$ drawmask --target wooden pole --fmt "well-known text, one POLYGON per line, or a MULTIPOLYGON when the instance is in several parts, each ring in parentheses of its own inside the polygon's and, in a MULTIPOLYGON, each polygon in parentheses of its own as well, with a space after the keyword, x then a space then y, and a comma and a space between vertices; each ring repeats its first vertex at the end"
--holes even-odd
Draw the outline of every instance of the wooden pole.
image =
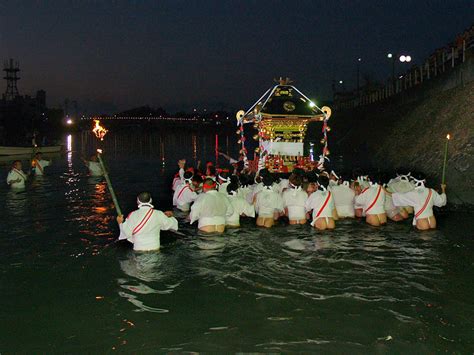
POLYGON ((105 179, 114 204, 117 212, 117 215, 122 215, 122 211, 121 210, 116 196, 112 185, 107 171, 105 168, 104 163, 101 156, 101 152, 98 152, 97 156, 104 174, 105 179))

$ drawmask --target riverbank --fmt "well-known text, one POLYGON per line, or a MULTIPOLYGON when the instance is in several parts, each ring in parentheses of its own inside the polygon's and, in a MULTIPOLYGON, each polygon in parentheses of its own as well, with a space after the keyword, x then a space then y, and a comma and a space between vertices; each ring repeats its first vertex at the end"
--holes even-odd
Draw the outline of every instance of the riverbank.
POLYGON ((364 167, 371 166, 387 171, 394 171, 400 168, 423 172, 429 177, 430 185, 437 186, 441 180, 443 156, 447 133, 452 136, 449 146, 449 158, 446 176, 448 187, 449 203, 453 206, 466 206, 474 207, 474 104, 474 59, 473 58, 445 77, 440 77, 425 87, 420 87, 381 102, 348 110, 336 111, 331 119, 332 130, 333 153, 344 156, 344 160, 357 162, 364 167))

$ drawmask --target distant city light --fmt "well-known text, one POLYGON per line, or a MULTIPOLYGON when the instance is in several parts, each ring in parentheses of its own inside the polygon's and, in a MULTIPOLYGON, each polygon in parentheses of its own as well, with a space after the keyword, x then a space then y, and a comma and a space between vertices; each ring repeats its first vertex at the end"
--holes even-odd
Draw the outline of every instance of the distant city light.
POLYGON ((399 58, 400 62, 405 62, 406 60, 406 56, 405 55, 401 55, 399 58))
POLYGON ((410 57, 412 56, 406 56, 406 62, 410 62, 412 58, 410 57))
POLYGON ((389 59, 393 57, 392 53, 388 53, 387 55, 387 59, 388 57, 389 59))
POLYGON ((72 125, 73 123, 72 119, 67 119, 66 123, 69 125, 72 125))
POLYGON ((343 80, 339 80, 339 84, 343 84, 343 80))
POLYGON ((360 62, 361 62, 361 58, 356 59, 360 62))

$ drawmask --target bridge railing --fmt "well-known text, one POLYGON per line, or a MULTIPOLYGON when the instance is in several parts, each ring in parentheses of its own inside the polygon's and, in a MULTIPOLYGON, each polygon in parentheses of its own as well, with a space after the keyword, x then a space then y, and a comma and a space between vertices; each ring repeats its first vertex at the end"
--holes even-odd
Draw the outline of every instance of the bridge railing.
POLYGON ((350 109, 371 104, 385 100, 415 87, 418 87, 430 80, 441 75, 466 62, 467 58, 474 57, 474 26, 470 26, 472 27, 460 35, 451 43, 447 46, 437 50, 428 57, 424 62, 419 65, 414 65, 402 75, 386 80, 385 84, 375 89, 362 88, 358 91, 353 91, 351 95, 345 95, 346 97, 339 100, 335 99, 333 106, 336 110, 346 109, 350 109))

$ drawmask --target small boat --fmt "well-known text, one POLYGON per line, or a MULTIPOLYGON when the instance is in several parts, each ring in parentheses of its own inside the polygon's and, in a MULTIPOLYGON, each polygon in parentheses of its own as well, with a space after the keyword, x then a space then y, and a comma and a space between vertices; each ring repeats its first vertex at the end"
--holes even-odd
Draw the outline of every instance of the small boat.
POLYGON ((0 146, 0 156, 21 156, 32 155, 39 152, 45 154, 58 153, 62 151, 63 145, 58 145, 56 146, 32 147, 22 147, 4 146, 0 146))

